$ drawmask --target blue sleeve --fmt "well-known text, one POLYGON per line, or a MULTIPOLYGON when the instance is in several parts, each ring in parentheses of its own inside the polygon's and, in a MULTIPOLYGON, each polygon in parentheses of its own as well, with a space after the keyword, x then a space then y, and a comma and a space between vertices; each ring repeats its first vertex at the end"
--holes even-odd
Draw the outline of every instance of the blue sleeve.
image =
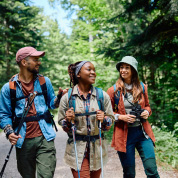
POLYGON ((2 88, 0 94, 0 128, 3 129, 4 129, 5 126, 9 124, 12 126, 12 121, 11 117, 12 117, 11 107, 11 103, 10 92, 9 83, 6 83, 2 88))
POLYGON ((48 107, 52 109, 55 109, 54 101, 56 97, 50 80, 48 77, 45 77, 46 84, 47 90, 47 99, 48 107))

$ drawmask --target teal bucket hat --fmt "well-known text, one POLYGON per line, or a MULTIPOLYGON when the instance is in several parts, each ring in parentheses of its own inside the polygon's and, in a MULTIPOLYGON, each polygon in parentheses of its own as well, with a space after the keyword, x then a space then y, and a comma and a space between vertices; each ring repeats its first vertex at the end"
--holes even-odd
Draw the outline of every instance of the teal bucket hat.
POLYGON ((130 56, 126 56, 124 57, 123 57, 121 61, 116 64, 116 68, 119 72, 120 71, 120 67, 121 63, 125 63, 131 65, 136 71, 138 74, 137 65, 138 67, 138 62, 137 61, 134 57, 130 56))

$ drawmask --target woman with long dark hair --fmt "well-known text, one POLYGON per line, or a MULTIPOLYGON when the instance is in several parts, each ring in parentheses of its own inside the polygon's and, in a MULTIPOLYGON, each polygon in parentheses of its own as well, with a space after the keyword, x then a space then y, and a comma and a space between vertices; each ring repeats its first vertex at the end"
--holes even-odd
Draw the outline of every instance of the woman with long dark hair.
POLYGON ((123 168, 123 178, 135 178, 135 148, 136 148, 142 160, 145 171, 148 178, 159 178, 157 170, 156 162, 155 158, 154 147, 155 138, 150 125, 147 118, 151 115, 151 110, 148 98, 147 86, 140 81, 138 75, 137 67, 138 63, 134 57, 130 56, 126 56, 118 63, 117 63, 116 67, 120 74, 119 78, 115 85, 108 89, 107 93, 109 94, 115 116, 115 123, 112 141, 112 147, 114 147, 118 154, 123 168))
POLYGON ((80 175, 80 178, 99 178, 101 173, 101 165, 107 163, 107 147, 103 132, 99 137, 99 124, 101 121, 101 126, 102 132, 110 129, 114 117, 110 100, 108 94, 100 89, 92 86, 95 82, 96 75, 94 66, 91 62, 87 61, 82 61, 74 64, 69 65, 68 71, 70 78, 70 82, 72 89, 69 89, 68 93, 63 96, 60 102, 59 112, 58 119, 59 117, 59 122, 62 126, 64 131, 67 132, 69 137, 66 146, 64 160, 70 167, 74 178, 78 178, 80 175), (72 133, 74 134, 75 138, 73 137, 72 133), (73 129, 75 124, 75 130, 73 129), (101 154, 100 149, 102 152, 102 157, 101 154))

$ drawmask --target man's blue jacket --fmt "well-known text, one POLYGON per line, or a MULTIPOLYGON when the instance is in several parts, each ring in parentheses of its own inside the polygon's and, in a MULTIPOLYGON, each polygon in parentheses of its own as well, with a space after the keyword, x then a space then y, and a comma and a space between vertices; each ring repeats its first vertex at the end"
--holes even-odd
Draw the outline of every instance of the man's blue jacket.
MULTIPOLYGON (((12 126, 12 117, 11 104, 10 91, 9 82, 2 87, 0 94, 0 129, 4 129, 5 126, 9 124, 12 126)), ((54 101, 56 97, 51 83, 49 78, 45 77, 46 84, 47 90, 47 106, 43 95, 39 95, 35 97, 34 102, 37 114, 38 115, 43 115, 46 111, 47 113, 48 108, 55 109, 54 102, 54 101)), ((42 132, 47 141, 53 140, 54 139, 56 135, 52 127, 52 123, 46 123, 46 121, 42 119, 38 121, 42 132)), ((18 101, 16 101, 16 104, 15 113, 17 117, 21 117, 25 106, 25 98, 18 101)), ((21 148, 25 138, 26 132, 26 123, 24 122, 22 127, 20 131, 20 136, 21 134, 22 138, 19 138, 17 142, 16 147, 21 148)), ((16 75, 12 81, 16 81, 16 98, 18 98, 24 96, 21 85, 18 79, 18 75, 16 75)), ((37 93, 42 93, 42 91, 38 77, 37 77, 34 82, 34 91, 39 92, 37 93)), ((18 128, 14 129, 17 130, 17 129, 18 128)))

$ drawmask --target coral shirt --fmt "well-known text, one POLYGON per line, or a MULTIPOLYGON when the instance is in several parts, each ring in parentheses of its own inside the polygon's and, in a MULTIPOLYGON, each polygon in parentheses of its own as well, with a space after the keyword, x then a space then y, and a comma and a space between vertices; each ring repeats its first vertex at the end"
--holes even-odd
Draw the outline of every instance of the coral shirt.
MULTIPOLYGON (((42 135, 42 132, 39 125, 38 121, 34 121, 30 122, 26 122, 27 127, 26 128, 26 134, 25 138, 32 138, 37 137, 42 135)), ((29 94, 34 92, 34 80, 32 80, 32 81, 28 83, 23 83, 25 82, 20 81, 22 86, 22 90, 25 96, 29 95, 29 94)), ((36 115, 36 111, 35 106, 33 101, 31 108, 30 106, 29 113, 28 111, 27 117, 36 115)))

